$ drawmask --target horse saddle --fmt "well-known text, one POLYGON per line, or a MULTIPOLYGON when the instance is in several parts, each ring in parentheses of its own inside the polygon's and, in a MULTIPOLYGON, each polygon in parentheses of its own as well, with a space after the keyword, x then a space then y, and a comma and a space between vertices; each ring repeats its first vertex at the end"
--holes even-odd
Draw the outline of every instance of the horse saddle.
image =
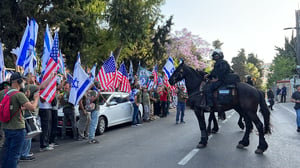
POLYGON ((236 94, 236 86, 234 85, 224 85, 217 89, 214 93, 214 97, 218 99, 217 100, 218 104, 222 105, 226 105, 232 103, 233 99, 233 98, 236 94))

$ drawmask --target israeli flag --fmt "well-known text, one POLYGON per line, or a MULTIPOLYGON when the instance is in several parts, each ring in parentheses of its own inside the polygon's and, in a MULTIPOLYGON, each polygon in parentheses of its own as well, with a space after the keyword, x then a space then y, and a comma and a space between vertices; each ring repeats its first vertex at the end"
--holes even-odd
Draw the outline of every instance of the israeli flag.
POLYGON ((3 51, 2 47, 2 43, 0 41, 0 82, 1 84, 4 80, 4 72, 5 68, 4 63, 3 51))
POLYGON ((34 50, 37 40, 38 30, 38 25, 36 21, 34 21, 36 20, 32 18, 30 21, 29 32, 30 32, 29 35, 30 33, 29 44, 29 49, 34 50))
POLYGON ((91 81, 94 81, 96 73, 96 68, 97 64, 96 62, 90 71, 90 77, 91 81))
POLYGON ((30 36, 30 32, 29 21, 28 21, 24 34, 23 34, 21 42, 19 47, 15 49, 14 49, 10 52, 17 55, 17 58, 16 65, 24 67, 23 66, 28 53, 29 45, 28 40, 29 42, 30 36))
POLYGON ((30 73, 35 74, 35 69, 37 68, 37 64, 36 53, 34 50, 32 50, 30 56, 27 56, 26 60, 25 58, 24 67, 24 75, 26 75, 30 73))
POLYGON ((175 70, 174 62, 171 56, 168 57, 170 58, 168 58, 166 63, 163 68, 163 70, 167 76, 169 80, 172 74, 175 70))
POLYGON ((81 66, 79 62, 80 59, 78 59, 76 63, 74 68, 73 77, 69 99, 68 101, 73 104, 76 105, 78 104, 80 100, 86 92, 90 87, 92 85, 92 81, 90 80, 89 76, 84 70, 81 66))
POLYGON ((46 27, 44 39, 44 46, 42 60, 42 73, 43 73, 46 67, 48 59, 49 59, 52 46, 53 42, 53 39, 50 32, 48 24, 47 23, 46 27))

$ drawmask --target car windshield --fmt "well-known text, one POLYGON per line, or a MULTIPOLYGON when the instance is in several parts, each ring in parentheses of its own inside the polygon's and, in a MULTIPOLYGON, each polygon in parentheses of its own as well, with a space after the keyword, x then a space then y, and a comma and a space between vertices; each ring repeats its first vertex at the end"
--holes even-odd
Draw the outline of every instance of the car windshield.
POLYGON ((110 96, 112 94, 101 94, 99 97, 99 101, 100 105, 103 105, 110 96))

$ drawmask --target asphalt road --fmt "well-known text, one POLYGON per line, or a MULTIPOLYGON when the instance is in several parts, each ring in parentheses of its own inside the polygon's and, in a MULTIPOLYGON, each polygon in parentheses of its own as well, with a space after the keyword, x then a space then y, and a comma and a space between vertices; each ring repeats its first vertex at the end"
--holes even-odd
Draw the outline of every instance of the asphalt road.
POLYGON ((187 109, 185 118, 186 124, 175 124, 175 113, 172 109, 168 118, 161 118, 151 122, 145 123, 140 127, 130 127, 130 125, 126 125, 108 130, 104 135, 95 137, 101 142, 98 144, 89 144, 85 141, 78 141, 68 140, 60 141, 60 146, 56 147, 53 151, 43 152, 37 152, 38 141, 33 143, 33 150, 35 153, 36 160, 31 162, 21 162, 20 168, 57 168, 61 167, 68 168, 151 168, 174 168, 178 167, 197 168, 201 167, 210 168, 272 168, 298 168, 300 164, 299 154, 300 148, 300 133, 296 132, 295 112, 292 107, 293 103, 275 104, 271 117, 273 134, 265 137, 270 146, 267 151, 262 155, 258 155, 254 153, 255 149, 258 144, 258 137, 254 131, 250 136, 250 146, 242 150, 236 148, 237 143, 242 137, 244 132, 237 127, 238 114, 233 111, 227 111, 227 120, 220 122, 220 128, 219 133, 210 136, 208 146, 204 149, 197 149, 196 146, 200 139, 200 132, 196 118, 192 110, 187 109))

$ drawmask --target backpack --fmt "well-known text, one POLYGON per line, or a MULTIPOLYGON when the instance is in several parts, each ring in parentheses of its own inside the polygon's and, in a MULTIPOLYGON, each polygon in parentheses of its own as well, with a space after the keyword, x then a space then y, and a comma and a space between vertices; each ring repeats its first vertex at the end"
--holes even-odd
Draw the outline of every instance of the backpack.
POLYGON ((17 93, 19 93, 19 91, 18 91, 14 89, 13 89, 9 91, 8 90, 7 88, 4 92, 5 92, 4 98, 2 100, 0 104, 0 121, 5 123, 10 121, 16 114, 19 110, 18 110, 11 116, 10 110, 12 109, 11 103, 10 101, 10 97, 11 97, 17 93))

